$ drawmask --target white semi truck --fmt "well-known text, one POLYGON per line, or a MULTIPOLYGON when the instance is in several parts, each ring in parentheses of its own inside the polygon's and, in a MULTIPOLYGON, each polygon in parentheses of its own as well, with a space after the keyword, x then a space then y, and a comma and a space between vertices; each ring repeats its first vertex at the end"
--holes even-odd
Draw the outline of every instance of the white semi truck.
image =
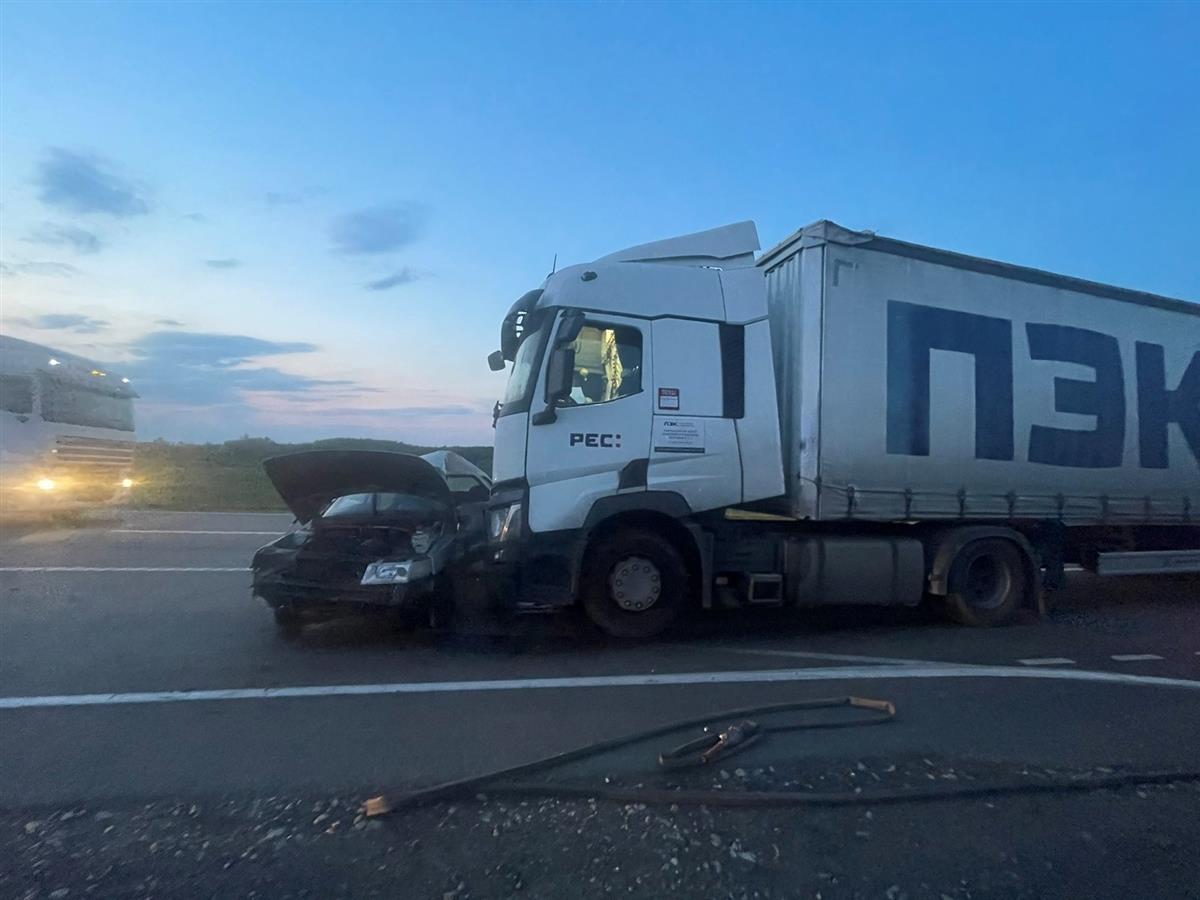
POLYGON ((110 371, 106 365, 62 351, 0 334, 0 514, 36 512, 110 503, 127 498, 132 486, 132 469, 136 440, 134 428, 134 401, 137 395, 127 378, 110 371))
POLYGON ((801 230, 756 259, 759 238, 751 221, 648 244, 557 271, 517 301, 505 317, 492 369, 512 365, 497 412, 488 558, 513 607, 531 612, 579 603, 602 629, 619 636, 648 636, 665 628, 683 608, 918 603, 933 594, 957 620, 974 625, 999 624, 1061 582, 1067 562, 1107 574, 1200 572, 1200 305, 889 239, 820 221, 801 230))

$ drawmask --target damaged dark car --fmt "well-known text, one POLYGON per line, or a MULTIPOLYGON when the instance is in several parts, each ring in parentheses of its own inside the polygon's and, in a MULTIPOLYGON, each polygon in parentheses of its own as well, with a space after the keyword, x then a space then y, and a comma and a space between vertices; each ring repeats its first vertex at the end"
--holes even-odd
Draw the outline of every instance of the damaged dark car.
POLYGON ((255 552, 252 563, 253 594, 273 610, 276 623, 285 634, 296 634, 305 624, 363 612, 381 613, 400 626, 442 626, 449 621, 454 609, 454 583, 485 544, 484 509, 490 490, 490 478, 480 469, 452 451, 439 451, 419 456, 384 451, 324 450, 278 456, 264 461, 264 470, 297 520, 293 530, 255 552))

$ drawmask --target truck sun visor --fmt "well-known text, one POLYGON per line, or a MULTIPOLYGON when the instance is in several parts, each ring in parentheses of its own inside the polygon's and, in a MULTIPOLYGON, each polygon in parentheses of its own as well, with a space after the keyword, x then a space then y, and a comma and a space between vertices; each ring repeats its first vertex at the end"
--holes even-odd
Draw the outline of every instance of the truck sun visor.
POLYGON ((534 310, 543 293, 542 289, 535 289, 524 294, 513 304, 502 323, 500 338, 500 348, 503 359, 510 362, 514 360, 520 341, 526 330, 525 323, 534 310))

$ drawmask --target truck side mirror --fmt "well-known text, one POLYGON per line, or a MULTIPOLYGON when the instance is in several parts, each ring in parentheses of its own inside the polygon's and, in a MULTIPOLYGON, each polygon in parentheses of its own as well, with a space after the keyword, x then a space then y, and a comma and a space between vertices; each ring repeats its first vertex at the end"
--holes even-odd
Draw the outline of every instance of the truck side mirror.
POLYGON ((574 343, 581 331, 584 323, 584 316, 577 311, 565 313, 559 325, 556 341, 559 345, 574 343))
POLYGON ((532 425, 548 424, 557 420, 556 409, 560 402, 569 397, 573 384, 575 360, 575 351, 572 343, 560 344, 554 348, 548 364, 544 396, 547 407, 532 417, 532 425))
POLYGON ((488 359, 488 364, 491 371, 502 371, 505 367, 505 360, 502 351, 496 350, 489 354, 488 359))
POLYGON ((549 424, 557 420, 556 409, 560 402, 568 398, 573 386, 575 359, 574 343, 581 332, 584 322, 584 315, 577 311, 571 311, 564 314, 559 323, 555 338, 555 342, 548 362, 544 396, 547 407, 533 416, 531 421, 533 425, 542 425, 549 424))

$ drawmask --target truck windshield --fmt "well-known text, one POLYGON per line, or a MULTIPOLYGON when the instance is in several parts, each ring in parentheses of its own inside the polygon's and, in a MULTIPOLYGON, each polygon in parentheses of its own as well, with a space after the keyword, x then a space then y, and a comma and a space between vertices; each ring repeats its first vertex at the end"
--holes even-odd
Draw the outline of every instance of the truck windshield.
POLYGON ((530 330, 525 333, 517 350, 502 401, 500 416, 528 410, 547 334, 553 321, 553 316, 545 316, 530 330))
POLYGON ((42 416, 45 421, 66 424, 126 431, 134 431, 132 398, 50 378, 44 378, 41 382, 41 398, 42 416))

